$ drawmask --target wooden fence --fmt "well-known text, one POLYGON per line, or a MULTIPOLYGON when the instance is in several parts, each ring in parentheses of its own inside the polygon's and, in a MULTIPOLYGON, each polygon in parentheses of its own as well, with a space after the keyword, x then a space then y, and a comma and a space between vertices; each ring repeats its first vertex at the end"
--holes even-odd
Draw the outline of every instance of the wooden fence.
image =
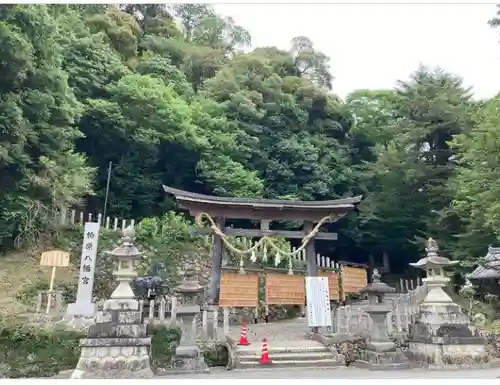
POLYGON ((87 222, 96 222, 100 223, 103 228, 110 230, 123 230, 129 226, 134 226, 136 221, 133 219, 130 220, 107 216, 103 222, 103 216, 101 213, 95 214, 90 213, 78 212, 75 210, 68 210, 70 211, 63 210, 60 215, 59 222, 62 226, 69 225, 79 225, 83 226, 87 222))

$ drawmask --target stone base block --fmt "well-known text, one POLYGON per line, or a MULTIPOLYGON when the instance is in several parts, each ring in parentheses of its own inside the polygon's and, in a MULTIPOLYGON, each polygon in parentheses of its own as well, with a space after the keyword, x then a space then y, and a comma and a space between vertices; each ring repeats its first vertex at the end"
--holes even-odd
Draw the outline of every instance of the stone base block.
POLYGON ((64 323, 68 326, 74 329, 83 329, 87 328, 92 325, 95 324, 95 319, 94 317, 72 316, 66 316, 63 320, 64 323))
POLYGON ((208 367, 204 360, 203 354, 200 349, 196 346, 187 346, 179 345, 176 350, 176 355, 174 359, 174 365, 173 369, 176 371, 198 372, 202 372, 209 371, 208 367))
POLYGON ((74 316, 91 317, 95 316, 95 315, 97 311, 97 306, 95 303, 89 302, 85 302, 79 301, 81 302, 70 303, 68 304, 67 309, 66 315, 69 316, 74 316))
POLYGON ((412 366, 405 356, 403 352, 397 351, 393 351, 379 352, 370 350, 366 350, 360 353, 360 359, 359 359, 353 363, 353 366, 361 368, 372 370, 397 370, 410 369, 412 366))
POLYGON ((489 366, 489 359, 484 345, 480 344, 436 344, 425 342, 410 341, 407 355, 409 359, 419 362, 421 366, 437 369, 441 368, 445 369, 458 368, 480 368, 489 366))
POLYGON ((148 379, 156 377, 150 368, 148 369, 140 370, 138 371, 120 370, 113 369, 109 370, 100 370, 89 372, 82 371, 77 369, 74 370, 70 378, 71 379, 148 379))
POLYGON ((146 338, 134 340, 132 339, 105 338, 103 339, 85 339, 81 341, 82 351, 76 368, 71 378, 150 378, 153 374, 150 365, 149 351, 147 342, 151 340, 146 338))

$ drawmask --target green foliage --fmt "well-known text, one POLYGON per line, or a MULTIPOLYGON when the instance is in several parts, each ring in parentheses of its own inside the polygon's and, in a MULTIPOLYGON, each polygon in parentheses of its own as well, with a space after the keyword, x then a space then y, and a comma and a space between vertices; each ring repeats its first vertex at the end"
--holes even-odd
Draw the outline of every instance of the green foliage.
MULTIPOLYGON (((75 368, 80 356, 79 340, 85 337, 83 332, 58 328, 29 328, 25 326, 16 326, 0 325, 0 373, 8 378, 30 378, 51 377, 62 371, 71 370, 75 368)), ((165 326, 155 326, 152 333, 151 354, 151 365, 154 370, 160 368, 167 368, 171 367, 176 348, 179 342, 181 334, 179 328, 169 328, 165 326)), ((222 366, 227 365, 227 350, 222 346, 216 345, 214 346, 202 346, 208 366, 222 366)))
MULTIPOLYGON (((9 5, 0 8, 0 92, 0 247, 2 251, 16 246, 40 248, 61 237, 57 218, 62 210, 79 206, 92 213, 104 206, 109 162, 113 163, 106 214, 138 221, 150 217, 148 226, 163 226, 164 215, 174 207, 161 188, 162 183, 198 193, 229 196, 319 200, 364 194, 359 216, 351 215, 333 227, 339 234, 339 241, 328 247, 329 257, 380 255, 386 251, 397 269, 407 269, 407 262, 422 256, 422 240, 431 235, 438 240, 442 253, 473 265, 484 253, 488 243, 497 243, 499 218, 495 172, 497 152, 498 98, 476 103, 460 78, 439 69, 418 68, 407 81, 398 81, 394 90, 357 90, 341 101, 336 95, 328 58, 305 35, 292 38, 289 47, 257 47, 249 51, 251 35, 231 19, 218 15, 210 5, 51 5, 9 5)), ((152 258, 168 267, 190 243, 203 252, 194 238, 165 242, 148 234, 148 244, 159 251, 152 258)), ((105 235, 101 246, 112 247, 117 237, 105 235)), ((80 248, 75 237, 64 235, 73 250, 80 248)), ((499 26, 498 15, 489 22, 494 29, 499 26)), ((109 267, 101 266, 103 278, 109 276, 109 267)), ((287 229, 293 224, 279 223, 287 229)))
POLYGON ((153 327, 153 336, 151 344, 151 365, 153 369, 170 367, 172 364, 172 359, 175 354, 175 350, 180 340, 181 332, 178 328, 169 328, 162 325, 153 327))
POLYGON ((214 344, 206 345, 202 345, 201 348, 203 352, 204 356, 205 363, 210 367, 224 367, 228 365, 229 358, 228 353, 227 347, 223 344, 219 342, 215 342, 214 344))
POLYGON ((21 326, 12 327, 4 325, 0 327, 0 371, 8 378, 50 377, 63 370, 67 370, 75 368, 80 355, 79 339, 83 337, 83 333, 71 330, 49 329, 40 329, 28 328, 21 326))

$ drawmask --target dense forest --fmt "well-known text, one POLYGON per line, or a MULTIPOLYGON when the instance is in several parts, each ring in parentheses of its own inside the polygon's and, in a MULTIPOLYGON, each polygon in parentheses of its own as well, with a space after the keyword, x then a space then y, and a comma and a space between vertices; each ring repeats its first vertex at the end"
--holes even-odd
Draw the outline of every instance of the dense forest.
MULTIPOLYGON (((497 244, 500 233, 500 95, 489 100, 475 101, 460 77, 437 68, 420 67, 390 90, 358 90, 342 99, 335 95, 335 82, 329 70, 329 57, 315 49, 313 42, 305 36, 292 37, 289 47, 251 47, 251 34, 229 18, 218 16, 210 6, 191 4, 169 6, 159 5, 0 5, 0 245, 3 250, 31 245, 52 231, 60 211, 76 206, 92 212, 102 211, 110 161, 112 165, 107 214, 138 220, 163 214, 174 207, 161 188, 162 183, 185 190, 216 195, 312 200, 322 200, 362 194, 365 198, 357 211, 334 226, 340 234, 338 244, 325 247, 328 253, 344 258, 387 252, 392 260, 415 260, 422 253, 422 239, 430 235, 439 241, 443 255, 471 262, 485 254, 488 244, 497 244)), ((500 25, 499 18, 488 21, 493 29, 500 25)))

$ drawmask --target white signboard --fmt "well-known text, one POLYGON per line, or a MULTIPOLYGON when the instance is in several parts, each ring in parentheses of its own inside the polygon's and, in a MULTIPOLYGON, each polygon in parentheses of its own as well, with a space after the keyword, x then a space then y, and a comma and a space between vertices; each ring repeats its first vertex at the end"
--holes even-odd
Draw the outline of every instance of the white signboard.
POLYGON ((92 302, 93 292, 93 288, 95 271, 100 223, 86 222, 84 228, 84 233, 78 286, 77 292, 76 303, 68 304, 67 315, 90 316, 95 315, 96 305, 92 302))
POLYGON ((308 325, 310 327, 332 327, 332 321, 329 292, 328 277, 306 277, 306 293, 307 303, 308 325))

